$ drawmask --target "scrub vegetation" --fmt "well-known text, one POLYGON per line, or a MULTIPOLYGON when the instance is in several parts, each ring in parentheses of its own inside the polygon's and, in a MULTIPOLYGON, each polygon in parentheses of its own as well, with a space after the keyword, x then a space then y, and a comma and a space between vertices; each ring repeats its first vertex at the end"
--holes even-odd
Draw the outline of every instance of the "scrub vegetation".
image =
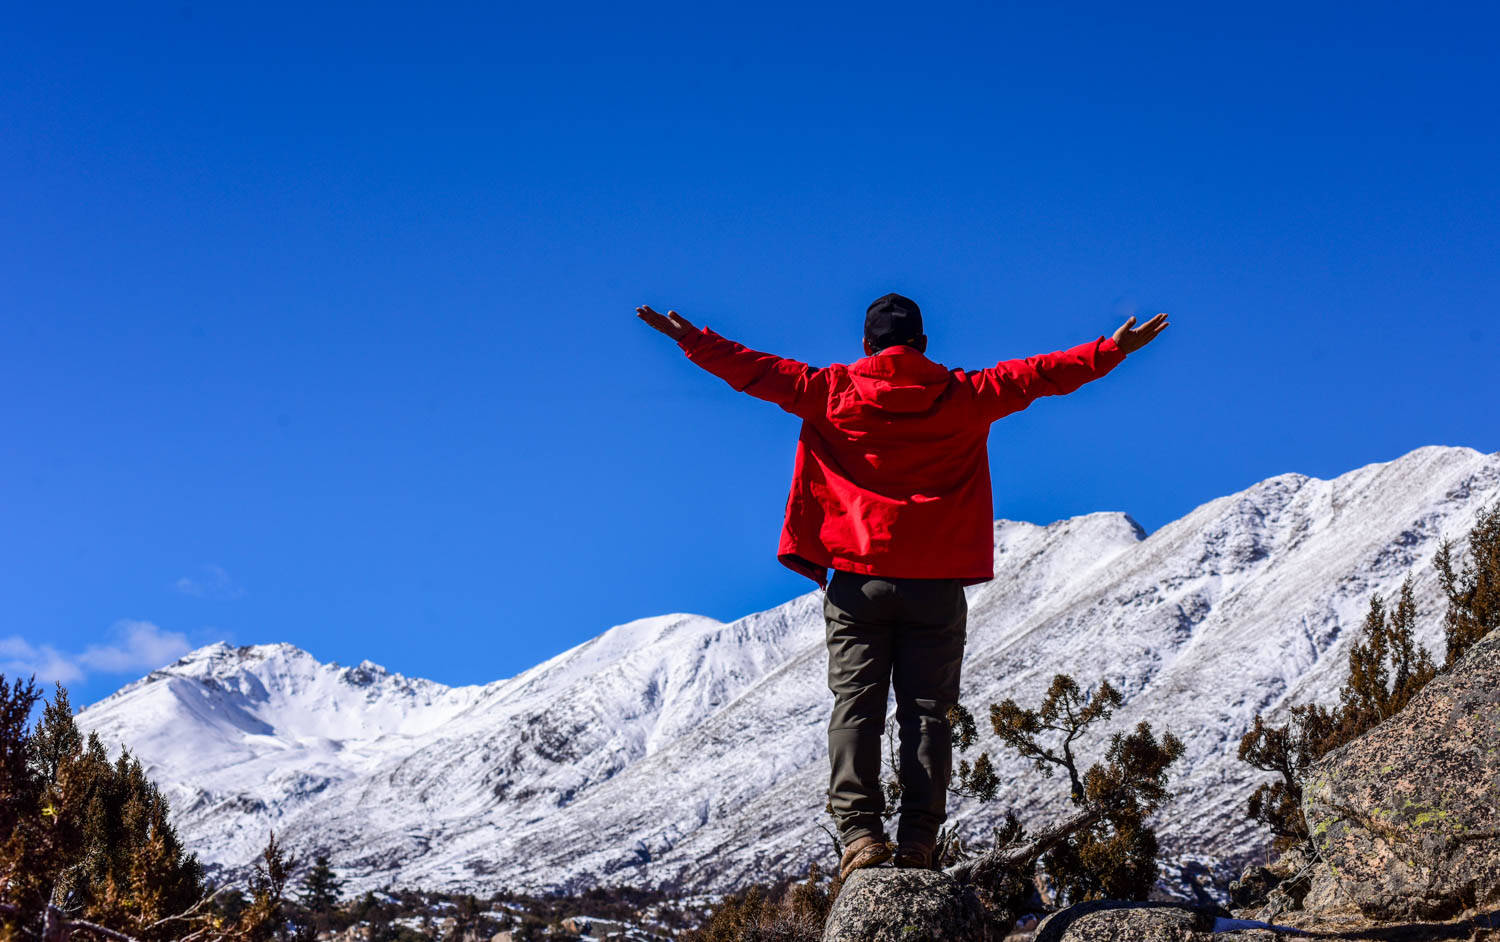
POLYGON ((1247 815, 1268 828, 1273 836, 1272 849, 1280 853, 1311 840, 1301 809, 1304 779, 1310 766, 1329 751, 1352 740, 1398 710, 1437 673, 1430 654, 1414 643, 1415 608, 1410 577, 1402 585, 1395 608, 1389 612, 1379 595, 1372 596, 1360 639, 1349 654, 1349 676, 1340 692, 1340 704, 1330 709, 1314 703, 1291 706, 1286 722, 1273 726, 1259 714, 1241 741, 1238 757, 1263 771, 1275 773, 1277 778, 1260 785, 1249 799, 1247 815))
MULTIPOLYGON (((1367 732, 1402 709, 1418 691, 1490 631, 1500 627, 1500 503, 1481 510, 1467 537, 1467 560, 1457 562, 1452 541, 1444 541, 1433 560, 1447 603, 1444 619, 1445 655, 1441 669, 1428 651, 1415 642, 1418 619, 1411 574, 1403 582, 1393 607, 1378 595, 1372 595, 1360 638, 1350 650, 1347 676, 1334 707, 1303 703, 1289 708, 1284 722, 1274 725, 1258 714, 1239 745, 1238 758, 1276 777, 1260 785, 1249 799, 1247 817, 1265 826, 1272 834, 1272 850, 1281 854, 1296 853, 1309 860, 1316 856, 1302 806, 1307 771, 1321 757, 1367 732)), ((1299 888, 1295 877, 1282 886, 1294 899, 1299 888)))

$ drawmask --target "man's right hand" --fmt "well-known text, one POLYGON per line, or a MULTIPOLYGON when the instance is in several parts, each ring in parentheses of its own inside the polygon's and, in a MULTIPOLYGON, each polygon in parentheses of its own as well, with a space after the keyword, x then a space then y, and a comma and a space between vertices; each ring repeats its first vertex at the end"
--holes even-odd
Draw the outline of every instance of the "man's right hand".
POLYGON ((1139 349, 1151 341, 1167 326, 1167 314, 1163 312, 1156 315, 1138 328, 1131 328, 1136 319, 1133 314, 1117 329, 1112 338, 1121 351, 1127 354, 1139 349))
POLYGON ((636 308, 637 315, 650 326, 675 340, 679 340, 686 335, 696 332, 697 328, 676 312, 669 310, 665 316, 655 311, 650 306, 644 305, 636 308))

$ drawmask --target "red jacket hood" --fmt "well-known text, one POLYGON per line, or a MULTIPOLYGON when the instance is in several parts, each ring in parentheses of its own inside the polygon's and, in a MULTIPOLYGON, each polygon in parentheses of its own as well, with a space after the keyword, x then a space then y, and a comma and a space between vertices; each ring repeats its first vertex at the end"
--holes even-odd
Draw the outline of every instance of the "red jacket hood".
POLYGON ((848 370, 852 385, 861 398, 882 410, 899 413, 926 411, 949 387, 953 376, 947 368, 930 360, 922 353, 909 346, 897 345, 851 363, 848 370))

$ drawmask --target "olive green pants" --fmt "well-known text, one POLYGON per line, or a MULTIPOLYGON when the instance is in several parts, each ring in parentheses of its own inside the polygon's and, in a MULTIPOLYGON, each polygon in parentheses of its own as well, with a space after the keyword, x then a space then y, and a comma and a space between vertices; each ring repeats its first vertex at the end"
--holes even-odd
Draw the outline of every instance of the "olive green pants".
POLYGON ((824 603, 829 660, 828 682, 835 699, 828 730, 831 773, 827 799, 845 844, 865 835, 886 839, 882 815, 886 802, 882 786, 882 742, 889 691, 894 687, 899 738, 897 778, 901 784, 897 841, 932 843, 945 820, 947 791, 952 769, 952 741, 948 710, 958 702, 962 656, 966 639, 967 604, 960 579, 878 578, 834 570, 827 584, 824 603))

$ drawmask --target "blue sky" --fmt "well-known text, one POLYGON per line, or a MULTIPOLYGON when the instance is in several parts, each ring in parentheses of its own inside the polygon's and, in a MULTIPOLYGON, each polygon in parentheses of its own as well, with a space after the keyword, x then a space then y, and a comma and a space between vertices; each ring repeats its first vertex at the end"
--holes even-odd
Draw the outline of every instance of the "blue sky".
POLYGON ((1042 522, 1098 510, 1125 510, 1151 531, 1209 499, 1286 470, 1326 477, 1430 443, 1500 450, 1496 243, 1500 243, 1494 7, 1487 5, 959 5, 555 6, 212 5, 174 1, 125 12, 119 5, 33 5, 6 18, 0 54, 0 671, 61 678, 84 704, 198 643, 288 641, 345 665, 368 658, 400 672, 467 684, 508 676, 622 621, 678 610, 732 619, 815 588, 773 558, 799 421, 708 376, 633 315, 638 304, 673 310, 752 347, 818 364, 857 359, 864 306, 891 290, 923 305, 933 360, 969 369, 1109 335, 1127 313, 1171 312, 1172 327, 1102 381, 997 422, 991 437, 996 516, 1042 522))

